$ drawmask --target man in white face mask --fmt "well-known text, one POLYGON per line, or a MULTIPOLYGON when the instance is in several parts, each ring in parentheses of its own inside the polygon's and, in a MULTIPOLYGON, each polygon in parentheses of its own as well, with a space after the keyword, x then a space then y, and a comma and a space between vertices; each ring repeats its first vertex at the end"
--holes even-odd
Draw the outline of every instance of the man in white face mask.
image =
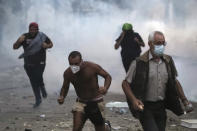
POLYGON ((63 104, 68 92, 70 83, 72 83, 75 89, 78 98, 77 99, 72 111, 73 113, 74 118, 73 123, 73 131, 81 131, 87 119, 91 119, 89 120, 94 124, 95 128, 96 131, 108 131, 109 128, 110 130, 110 125, 109 121, 106 121, 104 115, 104 108, 103 95, 105 95, 111 83, 111 77, 103 68, 98 65, 91 62, 85 61, 83 61, 80 52, 76 51, 72 51, 74 52, 71 52, 68 58, 70 66, 71 67, 68 67, 64 73, 64 82, 60 93, 60 97, 58 98, 58 102, 59 104, 63 104), (99 88, 98 79, 98 75, 102 76, 105 79, 104 86, 100 87, 99 88))
POLYGON ((177 71, 175 65, 171 56, 164 54, 164 49, 166 44, 164 36, 162 32, 158 31, 154 31, 149 35, 148 42, 150 49, 145 53, 141 56, 136 59, 130 66, 129 70, 124 81, 122 85, 124 91, 127 97, 129 107, 134 117, 138 118, 143 127, 144 131, 165 131, 166 121, 167 116, 166 115, 166 109, 169 109, 177 115, 183 115, 184 111, 181 106, 180 99, 185 106, 186 112, 192 112, 193 108, 185 96, 182 88, 177 78, 177 71))

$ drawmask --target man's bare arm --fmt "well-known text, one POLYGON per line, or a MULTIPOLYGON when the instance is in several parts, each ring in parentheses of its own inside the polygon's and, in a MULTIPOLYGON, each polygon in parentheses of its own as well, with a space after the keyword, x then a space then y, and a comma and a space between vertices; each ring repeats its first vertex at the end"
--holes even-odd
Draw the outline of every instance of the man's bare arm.
POLYGON ((114 48, 117 49, 120 47, 121 42, 123 39, 125 35, 125 32, 122 32, 121 35, 120 39, 115 43, 114 48))
POLYGON ((21 45, 25 39, 25 36, 23 35, 19 37, 17 41, 13 44, 13 49, 18 49, 21 45))
POLYGON ((192 105, 188 100, 185 95, 182 87, 179 81, 176 79, 176 86, 175 86, 180 99, 181 99, 181 100, 185 107, 186 112, 188 113, 193 111, 194 109, 192 105))
POLYGON ((133 106, 134 109, 137 110, 143 110, 144 106, 142 102, 136 98, 131 89, 130 90, 130 85, 125 79, 122 83, 122 88, 125 94, 129 100, 130 101, 132 102, 133 106))
POLYGON ((185 95, 182 87, 179 81, 176 79, 176 86, 175 86, 177 90, 177 92, 179 96, 179 97, 183 103, 185 105, 189 103, 185 95))
POLYGON ((130 87, 130 85, 125 79, 122 83, 122 88, 125 94, 129 99, 131 101, 135 101, 136 97, 135 96, 131 90, 130 87))
POLYGON ((144 42, 140 41, 136 36, 134 39, 140 46, 144 47, 145 46, 144 42))
POLYGON ((112 78, 111 77, 109 74, 109 73, 106 72, 103 68, 98 65, 94 65, 96 70, 97 70, 97 74, 101 76, 105 79, 104 84, 104 89, 100 88, 100 91, 104 93, 102 94, 106 94, 108 89, 109 89, 109 86, 110 88, 112 78))
POLYGON ((68 79, 66 75, 66 73, 64 73, 64 80, 63 85, 61 89, 60 95, 58 99, 59 104, 63 104, 64 102, 64 100, 68 93, 70 81, 68 79))

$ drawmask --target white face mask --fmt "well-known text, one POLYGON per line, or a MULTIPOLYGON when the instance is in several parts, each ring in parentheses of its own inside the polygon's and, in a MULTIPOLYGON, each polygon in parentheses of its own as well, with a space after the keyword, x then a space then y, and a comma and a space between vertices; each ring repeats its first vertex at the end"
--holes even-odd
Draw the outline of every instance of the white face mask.
POLYGON ((74 74, 75 74, 80 71, 80 66, 72 65, 70 65, 71 70, 73 73, 74 74))

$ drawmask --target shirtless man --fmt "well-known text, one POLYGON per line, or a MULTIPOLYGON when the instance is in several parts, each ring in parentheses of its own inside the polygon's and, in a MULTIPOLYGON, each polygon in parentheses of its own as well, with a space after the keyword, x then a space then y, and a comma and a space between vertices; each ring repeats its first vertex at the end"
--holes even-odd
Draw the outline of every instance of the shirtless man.
MULTIPOLYGON (((68 67, 64 73, 64 80, 63 84, 58 101, 59 104, 63 104, 64 100, 67 95, 69 88, 69 84, 72 83, 75 89, 76 93, 78 97, 72 111, 73 113, 73 131, 81 131, 87 119, 91 119, 89 120, 94 124, 95 128, 96 131, 107 131, 107 129, 105 125, 104 110, 103 95, 105 95, 111 83, 111 77, 103 68, 98 65, 87 61, 83 61, 80 52, 76 51, 72 51, 74 52, 71 52, 68 58, 70 66, 71 67, 68 67), (104 87, 99 87, 98 80, 98 75, 102 76, 105 80, 104 85, 104 87)), ((110 126, 109 122, 108 125, 110 126)))

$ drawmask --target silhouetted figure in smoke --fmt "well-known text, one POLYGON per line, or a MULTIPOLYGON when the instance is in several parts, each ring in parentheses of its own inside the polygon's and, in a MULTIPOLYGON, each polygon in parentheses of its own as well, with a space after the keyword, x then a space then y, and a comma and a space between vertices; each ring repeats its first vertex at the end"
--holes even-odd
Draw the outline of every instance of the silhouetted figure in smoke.
POLYGON ((70 83, 72 83, 75 89, 78 98, 77 99, 72 111, 73 113, 73 131, 81 131, 87 119, 91 119, 89 120, 94 124, 95 128, 96 131, 106 131, 110 128, 110 124, 109 121, 106 121, 104 115, 104 108, 105 108, 103 100, 103 95, 105 95, 111 83, 111 77, 103 68, 98 65, 87 61, 83 61, 80 52, 76 51, 72 51, 74 52, 71 52, 68 58, 70 66, 71 67, 68 67, 64 73, 64 80, 63 85, 61 89, 60 96, 58 99, 59 104, 63 104, 68 92, 70 83), (99 87, 98 80, 98 75, 102 76, 105 80, 104 85, 104 87, 99 87), (104 126, 107 125, 109 126, 104 126))
POLYGON ((148 42, 150 49, 145 53, 132 62, 130 66, 125 79, 122 85, 124 92, 127 97, 129 107, 134 117, 139 119, 144 131, 165 131, 167 115, 166 114, 166 109, 169 109, 177 115, 182 115, 184 112, 181 106, 180 99, 185 106, 186 112, 190 112, 194 109, 187 99, 183 91, 182 87, 177 79, 177 71, 171 56, 164 54, 164 49, 166 44, 164 34, 159 31, 155 31, 149 34, 148 42))
POLYGON ((20 58, 24 58, 24 68, 30 80, 31 85, 34 93, 36 102, 35 101, 34 107, 38 107, 41 103, 42 102, 41 97, 41 92, 44 99, 45 98, 47 97, 47 94, 43 80, 43 73, 45 68, 46 60, 46 49, 50 48, 54 45, 53 44, 51 41, 44 33, 40 32, 39 33, 39 28, 37 23, 33 22, 29 24, 29 32, 24 34, 21 36, 19 38, 14 44, 13 47, 13 49, 17 49, 23 46, 24 52, 18 57, 20 58))
POLYGON ((145 45, 141 37, 138 33, 134 32, 133 29, 132 25, 128 23, 124 23, 122 28, 122 32, 118 39, 116 40, 115 49, 118 49, 121 45, 122 51, 121 49, 121 54, 123 65, 124 67, 126 72, 128 71, 130 64, 133 60, 135 60, 136 57, 140 56, 141 50, 140 46, 142 46, 144 47, 145 45))

